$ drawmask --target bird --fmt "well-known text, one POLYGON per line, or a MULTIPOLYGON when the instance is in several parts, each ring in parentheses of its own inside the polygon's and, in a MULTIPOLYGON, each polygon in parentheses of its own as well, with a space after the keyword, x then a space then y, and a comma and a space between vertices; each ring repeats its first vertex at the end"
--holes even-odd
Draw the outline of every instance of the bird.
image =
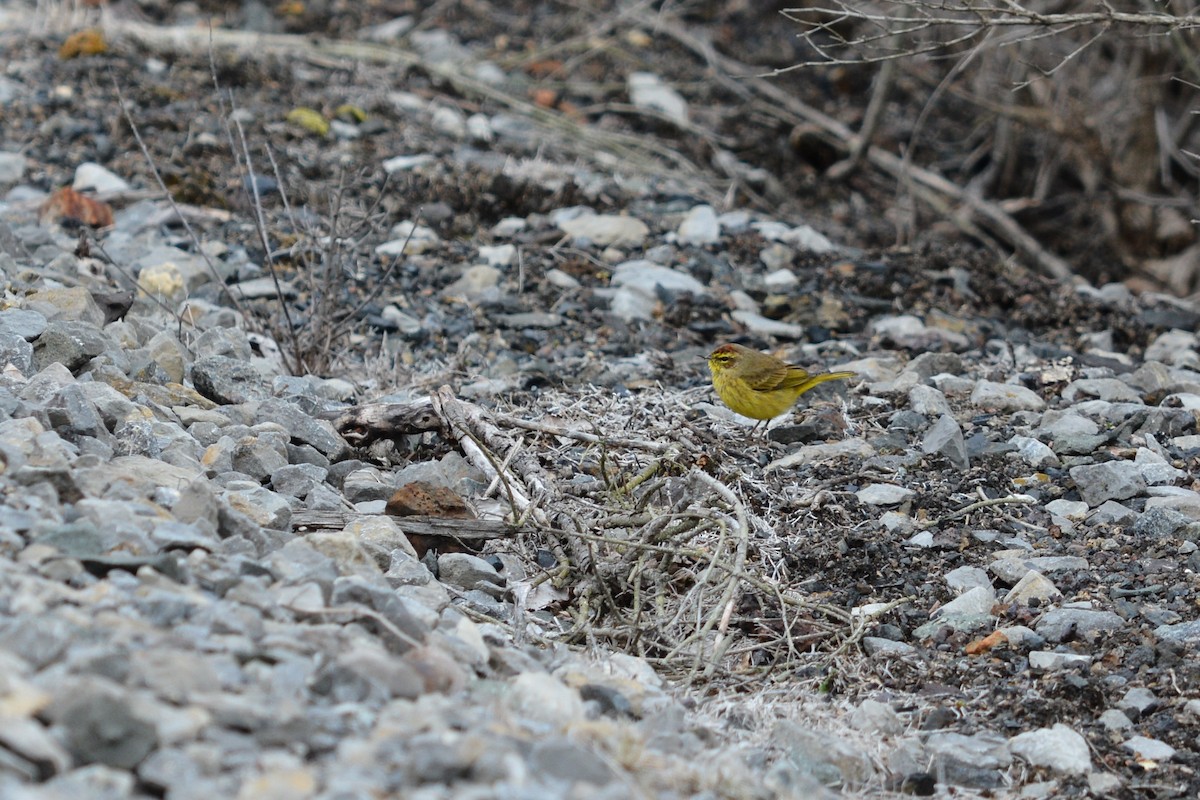
POLYGON ((716 348, 706 357, 715 391, 723 402, 736 413, 757 420, 764 426, 772 419, 788 411, 801 395, 821 383, 855 377, 856 373, 848 371, 810 373, 800 366, 788 363, 771 355, 737 344, 727 343, 716 348))

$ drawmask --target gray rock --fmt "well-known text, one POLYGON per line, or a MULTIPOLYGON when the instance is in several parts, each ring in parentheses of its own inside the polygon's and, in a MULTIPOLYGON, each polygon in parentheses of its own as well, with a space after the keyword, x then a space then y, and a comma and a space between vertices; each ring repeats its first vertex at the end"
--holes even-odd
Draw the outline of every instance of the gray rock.
POLYGON ((193 757, 183 750, 175 747, 163 747, 154 751, 138 766, 137 775, 143 784, 161 793, 173 796, 186 797, 188 792, 202 782, 202 766, 193 757))
POLYGON ((223 356, 213 356, 196 360, 191 367, 191 378, 197 392, 208 399, 220 404, 239 404, 254 400, 264 400, 270 396, 270 382, 256 369, 248 363, 223 356))
POLYGON ((274 398, 269 398, 258 404, 257 422, 270 422, 279 424, 287 431, 293 443, 309 445, 330 459, 338 460, 348 449, 347 443, 339 436, 328 421, 314 419, 292 403, 274 398))
POLYGON ((1066 410, 1050 409, 1045 412, 1039 424, 1036 435, 1054 440, 1064 436, 1096 436, 1099 432, 1099 427, 1095 421, 1081 415, 1073 410, 1066 410))
POLYGON ((558 222, 558 227, 580 245, 588 244, 603 247, 611 246, 620 247, 636 247, 641 245, 649 233, 649 229, 646 224, 631 216, 603 215, 590 214, 558 222))
POLYGON ((1036 600, 1042 603, 1061 598, 1063 593, 1048 579, 1036 570, 1030 569, 1021 578, 1005 596, 1003 602, 1009 604, 1031 605, 1031 601, 1036 600))
POLYGON ((356 641, 348 651, 340 653, 313 677, 312 691, 337 703, 364 703, 379 704, 394 698, 414 699, 422 694, 424 685, 422 678, 414 667, 385 649, 367 641, 356 641))
POLYGON ((1135 464, 1127 461, 1111 461, 1100 464, 1084 465, 1071 468, 1069 472, 1078 489, 1082 499, 1094 508, 1108 500, 1122 500, 1142 494, 1148 487, 1135 464))
POLYGON ((1173 329, 1160 335, 1145 348, 1144 359, 1148 362, 1162 362, 1168 364, 1174 364, 1177 356, 1197 349, 1197 337, 1194 332, 1177 329, 1173 329))
POLYGON ((34 348, 24 336, 12 331, 0 329, 0 365, 11 365, 23 375, 27 377, 34 374, 34 348))
POLYGON ((391 623, 400 633, 398 637, 389 632, 389 648, 396 652, 406 652, 424 641, 431 628, 414 614, 409 603, 392 592, 386 584, 369 581, 358 575, 340 577, 334 580, 330 601, 331 606, 338 607, 350 604, 359 604, 376 611, 391 623))
MULTIPOLYGON (((428 461, 411 464, 400 470, 395 477, 393 487, 403 486, 416 481, 424 481, 437 486, 443 486, 463 495, 469 495, 486 487, 487 481, 483 474, 457 452, 451 452, 438 461, 428 461)), ((390 499, 390 492, 388 496, 380 499, 390 499)))
POLYGON ((543 776, 572 785, 581 783, 596 787, 606 786, 615 780, 616 774, 606 758, 579 744, 566 739, 548 739, 535 743, 529 755, 529 765, 535 775, 543 776))
POLYGON ((995 594, 990 584, 969 589, 959 596, 938 608, 934 615, 939 618, 946 617, 986 615, 990 614, 992 607, 995 603, 995 594))
POLYGON ((967 566, 960 566, 945 574, 944 579, 948 587, 958 593, 978 587, 991 588, 992 584, 985 571, 977 567, 967 566))
POLYGON ((893 736, 903 733, 906 726, 904 722, 889 704, 866 698, 851 714, 850 723, 853 727, 861 731, 893 736))
POLYGON ((881 505, 896 505, 908 501, 917 495, 914 491, 898 485, 890 484, 875 483, 867 486, 854 493, 860 503, 876 506, 881 505))
POLYGON ((1061 463, 1060 459, 1050 447, 1039 440, 1031 437, 1015 435, 1008 442, 1015 446, 1026 463, 1035 468, 1058 467, 1061 463))
MULTIPOLYGON (((131 773, 117 770, 102 764, 90 764, 52 778, 40 786, 31 800, 63 800, 69 798, 89 798, 89 800, 123 800, 135 796, 135 779, 131 773)), ((29 796, 23 792, 15 796, 17 800, 25 800, 29 796)))
POLYGON ((652 321, 658 302, 652 297, 636 289, 627 286, 618 288, 612 295, 610 299, 610 309, 614 316, 625 321, 641 320, 652 321))
POLYGON ((257 437, 253 436, 244 437, 235 443, 231 456, 232 469, 250 476, 260 482, 266 481, 272 474, 288 465, 286 445, 281 436, 272 436, 266 434, 257 437))
POLYGON ((249 340, 245 331, 239 328, 222 326, 206 329, 189 347, 197 359, 201 359, 220 356, 243 361, 249 361, 252 351, 249 340))
POLYGON ((803 773, 809 774, 825 785, 837 785, 850 789, 862 787, 875 778, 875 769, 869 755, 849 741, 828 732, 820 732, 785 719, 776 725, 772 734, 773 742, 785 749, 786 759, 803 773))
POLYGON ((970 402, 977 407, 1005 412, 1022 411, 1022 410, 1039 411, 1045 408, 1045 402, 1032 390, 1019 385, 980 380, 971 394, 970 402))
POLYGON ((1176 624, 1167 624, 1161 625, 1154 629, 1155 636, 1162 640, 1182 643, 1191 647, 1200 646, 1200 619, 1176 624))
POLYGON ((1085 668, 1091 664, 1093 659, 1089 655, 1046 651, 1030 651, 1029 656, 1029 666, 1033 669, 1048 671, 1085 668))
POLYGON ((304 497, 317 485, 324 481, 327 474, 327 470, 312 464, 304 463, 300 464, 284 464, 270 473, 271 488, 276 492, 286 497, 304 497))
POLYGON ((1035 626, 1036 632, 1051 642, 1061 642, 1076 638, 1091 641, 1103 633, 1120 629, 1126 624, 1121 617, 1113 612, 1082 608, 1067 607, 1051 610, 1045 613, 1035 626))
POLYGON ((953 467, 960 470, 965 470, 969 468, 969 459, 961 428, 951 415, 945 414, 927 431, 922 440, 922 451, 926 454, 940 454, 946 457, 953 467))
POLYGON ((342 487, 342 491, 347 501, 353 504, 374 501, 387 501, 396 492, 396 486, 389 480, 385 480, 379 470, 373 467, 368 467, 363 469, 358 469, 345 476, 342 487))
POLYGON ((1173 466, 1162 456, 1144 447, 1140 447, 1135 456, 1134 463, 1138 468, 1147 484, 1151 485, 1170 484, 1187 477, 1187 473, 1173 466))
POLYGON ((1137 517, 1133 525, 1133 533, 1143 540, 1158 540, 1180 535, 1187 531, 1192 530, 1197 523, 1190 517, 1174 509, 1162 507, 1151 507, 1137 517))
POLYGON ((1126 712, 1130 719, 1135 721, 1155 710, 1161 703, 1151 690, 1143 687, 1136 687, 1129 690, 1117 704, 1117 708, 1126 712))
POLYGON ((1140 395, 1124 382, 1113 378, 1105 379, 1085 379, 1073 381, 1062 392, 1063 399, 1073 404, 1090 397, 1096 397, 1107 402, 1122 402, 1141 403, 1142 399, 1140 395))
POLYGON ((92 190, 98 193, 119 192, 127 192, 132 188, 128 183, 114 173, 99 164, 92 162, 85 162, 78 165, 75 172, 72 188, 78 191, 92 190))
POLYGON ((478 589, 499 597, 505 581, 489 563, 478 557, 464 553, 447 553, 438 557, 439 580, 464 589, 478 589))
POLYGON ((1108 709, 1099 716, 1098 720, 1108 731, 1120 732, 1128 730, 1132 728, 1133 724, 1129 717, 1117 709, 1108 709))
POLYGON ((755 312, 743 309, 734 310, 730 315, 734 320, 743 325, 751 332, 764 337, 774 337, 788 339, 801 339, 807 334, 807 330, 802 325, 771 319, 755 312))
POLYGON ((624 287, 639 292, 649 298, 658 298, 662 292, 672 295, 687 293, 698 295, 708 294, 705 285, 688 273, 662 266, 646 260, 636 260, 619 264, 614 270, 610 284, 615 287, 624 287))
POLYGON ((47 403, 45 411, 50 427, 63 438, 69 441, 76 441, 82 436, 89 436, 99 438, 109 438, 109 432, 102 418, 79 385, 74 384, 62 387, 47 403))
POLYGON ((1174 758, 1177 751, 1173 746, 1159 740, 1143 736, 1133 736, 1122 745, 1128 750, 1132 752, 1140 759, 1159 762, 1167 762, 1174 758))
POLYGON ((912 387, 908 393, 908 399, 910 410, 929 418, 947 415, 952 416, 953 412, 944 394, 936 388, 921 384, 912 387))
POLYGON ((40 314, 48 320, 66 321, 81 323, 93 328, 100 328, 106 321, 104 312, 97 304, 91 293, 85 287, 56 287, 44 288, 27 298, 25 306, 26 310, 40 314))
POLYGON ((73 373, 86 365, 89 361, 115 346, 94 324, 72 320, 55 320, 48 323, 46 329, 38 338, 34 346, 35 363, 41 371, 53 364, 60 364, 73 373))
POLYGON ((687 214, 676 231, 676 240, 683 245, 697 245, 701 246, 718 242, 721 235, 721 227, 715 211, 710 205, 700 205, 692 208, 687 214))
POLYGON ((1128 525, 1132 523, 1138 518, 1138 514, 1120 503, 1111 500, 1105 502, 1085 516, 1094 525, 1107 524, 1128 525))
POLYGON ((919 351, 938 350, 945 346, 958 350, 966 349, 970 343, 964 335, 941 328, 927 327, 921 319, 912 315, 886 315, 875 318, 869 327, 872 333, 887 342, 902 348, 919 351))
POLYGON ((627 79, 630 102, 637 108, 658 113, 682 126, 688 123, 688 103, 677 91, 665 84, 658 75, 648 72, 631 72, 627 79))
POLYGON ((1021 733, 1009 740, 1009 746, 1012 753, 1035 766, 1047 767, 1056 772, 1069 775, 1083 775, 1091 771, 1090 751, 1086 739, 1068 726, 1059 723, 1050 728, 1045 728, 1021 733))
POLYGON ((547 673, 530 672, 519 675, 509 681, 507 693, 504 698, 506 705, 516 714, 559 730, 582 720, 584 716, 584 704, 578 693, 547 673))
POLYGON ((991 788, 999 786, 1002 779, 1000 771, 1011 765, 1012 758, 1007 742, 1004 737, 997 733, 985 731, 969 736, 954 732, 937 731, 929 736, 925 744, 932 761, 931 773, 943 776, 949 784, 979 788, 991 788))
POLYGON ((272 574, 285 583, 295 583, 316 582, 331 590, 338 576, 337 567, 333 560, 303 539, 294 539, 270 555, 266 561, 272 574))
POLYGON ((417 554, 411 543, 395 519, 385 514, 357 519, 347 524, 344 530, 353 537, 376 561, 380 568, 386 570, 391 568, 397 559, 406 557, 415 561, 417 554))
POLYGON ((25 156, 18 152, 0 152, 0 186, 6 187, 20 182, 25 174, 27 160, 25 156))
POLYGON ((155 648, 135 650, 130 656, 130 676, 153 691, 161 699, 184 706, 198 693, 213 692, 221 689, 221 681, 217 671, 211 663, 211 657, 189 650, 175 649, 164 645, 155 648))
POLYGON ((225 491, 222 496, 225 502, 233 509, 262 527, 283 531, 290 530, 292 509, 288 499, 265 488, 257 488, 225 491))
POLYGON ((74 685, 65 697, 57 699, 48 711, 49 716, 65 731, 65 742, 75 759, 84 764, 98 763, 120 769, 132 769, 158 745, 158 734, 153 721, 134 711, 129 693, 122 688, 94 681, 74 685))

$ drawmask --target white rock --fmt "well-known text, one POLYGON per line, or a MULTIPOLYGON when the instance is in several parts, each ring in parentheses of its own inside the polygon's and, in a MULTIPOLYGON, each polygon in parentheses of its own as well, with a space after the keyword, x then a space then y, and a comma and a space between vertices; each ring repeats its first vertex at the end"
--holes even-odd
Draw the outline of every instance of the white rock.
POLYGON ((490 143, 494 138, 494 133, 489 118, 485 115, 481 113, 476 113, 468 117, 466 121, 466 133, 473 142, 482 143, 490 143))
POLYGON ((456 140, 466 139, 467 133, 467 124, 465 116, 456 107, 439 105, 433 112, 431 116, 431 125, 436 131, 456 140))
POLYGON ((389 233, 391 239, 375 248, 376 254, 393 256, 400 255, 413 255, 423 253, 438 246, 441 241, 437 234, 430 228, 408 221, 404 221, 394 226, 389 233))
POLYGON ((1133 736, 1123 744, 1125 748, 1135 753, 1139 759, 1160 762, 1170 761, 1177 752, 1172 746, 1159 740, 1142 736, 1133 736))
POLYGON ((967 590, 978 587, 992 587, 991 581, 984 570, 974 566, 961 566, 947 573, 944 577, 947 586, 956 592, 961 593, 967 590))
POLYGON ((691 209, 676 231, 677 240, 680 244, 689 245, 700 245, 711 244, 719 241, 721 233, 720 225, 714 209, 708 205, 700 205, 691 209))
POLYGON ((1058 466, 1061 462, 1059 458, 1049 446, 1039 440, 1032 437, 1014 435, 1008 442, 1014 445, 1021 456, 1030 466, 1037 468, 1058 466))
POLYGON ((780 241, 793 246, 798 250, 816 253, 828 253, 837 250, 836 246, 826 237, 807 225, 802 225, 792 229, 780 237, 780 241))
MULTIPOLYGON (((794 272, 786 268, 781 268, 773 271, 764 276, 764 286, 769 291, 778 293, 786 291, 798 285, 799 279, 794 272)), ((760 253, 760 260, 764 255, 760 253)))
POLYGON ((990 585, 972 588, 937 609, 930 617, 937 619, 948 617, 990 615, 992 607, 995 603, 995 593, 990 585))
POLYGON ((1009 746, 1012 753, 1023 758, 1035 766, 1044 766, 1061 773, 1083 775, 1089 773, 1092 769, 1087 741, 1079 733, 1060 723, 1050 728, 1044 728, 1022 733, 1010 739, 1009 746))
POLYGON ((479 246, 479 255, 489 266, 496 267, 508 266, 512 264, 516 261, 517 252, 515 246, 511 244, 505 244, 496 246, 479 246))
POLYGON ((1178 329, 1174 329, 1159 336, 1147 346, 1143 357, 1144 361, 1156 361, 1166 364, 1177 364, 1195 358, 1195 351, 1198 345, 1196 333, 1178 329))
POLYGON ((988 381, 978 381, 969 401, 977 407, 1005 411, 1034 410, 1039 411, 1045 408, 1045 401, 1030 389, 1018 385, 988 381))
POLYGON ((688 105, 685 99, 676 91, 663 83, 656 74, 644 72, 634 72, 629 75, 627 83, 631 104, 640 109, 655 111, 682 125, 688 123, 688 105))
POLYGON ((753 333, 763 336, 791 339, 799 339, 805 337, 806 329, 801 325, 771 319, 750 311, 738 310, 729 314, 733 319, 745 326, 753 333))
POLYGON ((694 277, 684 272, 661 266, 646 260, 635 260, 616 265, 610 282, 612 286, 632 288, 650 297, 655 297, 659 288, 669 292, 688 292, 699 295, 707 293, 707 287, 694 277))
POLYGON ((76 191, 93 190, 99 193, 129 191, 131 187, 128 183, 114 173, 94 162, 84 162, 77 167, 74 178, 73 187, 76 191))
POLYGON ((27 159, 23 154, 15 152, 0 152, 0 186, 6 186, 21 182, 27 167, 27 159))
POLYGON ((869 505, 897 505, 915 497, 915 491, 893 484, 876 483, 866 486, 855 493, 859 502, 869 505))
POLYGON ((527 221, 523 218, 519 217, 506 217, 496 224, 491 230, 492 235, 497 238, 509 238, 526 229, 528 225, 527 221))
POLYGON ((1163 457, 1144 447, 1140 447, 1137 452, 1134 459, 1134 464, 1138 469, 1146 483, 1150 485, 1169 484, 1186 477, 1185 472, 1169 464, 1163 457))
POLYGON ((1053 671, 1090 665, 1092 659, 1089 655, 1054 652, 1050 651, 1031 651, 1028 657, 1030 667, 1034 669, 1053 671))
POLYGON ((397 172, 404 172, 413 170, 419 167, 436 161, 436 157, 430 154, 415 154, 398 156, 385 160, 382 164, 384 171, 390 175, 397 172))
POLYGON ((1040 573, 1032 569, 1027 572, 1021 578, 1004 597, 1004 602, 1011 604, 1016 603, 1028 606, 1031 600, 1035 598, 1044 602, 1056 598, 1061 598, 1062 594, 1052 582, 1040 573))
POLYGON ((558 222, 558 227, 574 239, 583 239, 600 247, 615 246, 641 246, 649 232, 648 226, 636 218, 627 216, 586 214, 572 219, 558 222))

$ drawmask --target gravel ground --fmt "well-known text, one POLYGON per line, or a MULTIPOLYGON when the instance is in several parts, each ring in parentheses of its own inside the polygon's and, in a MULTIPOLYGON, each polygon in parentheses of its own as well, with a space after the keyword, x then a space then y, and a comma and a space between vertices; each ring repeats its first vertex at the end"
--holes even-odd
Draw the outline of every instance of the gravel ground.
MULTIPOLYGON (((764 162, 698 158, 717 110, 667 78, 673 54, 633 24, 612 37, 641 56, 636 71, 605 50, 612 72, 539 99, 535 68, 498 57, 484 23, 439 26, 405 8, 358 11, 144 3, 114 6, 103 27, 107 52, 77 57, 59 50, 80 19, 3 12, 0 157, 0 666, 0 798, 749 797, 1194 797, 1199 790, 1200 490, 1200 346, 1195 303, 1108 286, 1060 286, 960 241, 932 239, 906 251, 873 250, 870 232, 843 213, 856 201, 829 188, 827 214, 734 201, 764 162), (770 350, 806 366, 854 370, 859 378, 815 391, 760 438, 714 399, 701 357, 724 340, 770 350), (347 417, 368 408, 416 413, 369 443, 347 417), (316 29, 376 51, 313 49, 302 34, 316 29), (199 13, 222 13, 230 31, 196 34, 199 13), (463 536, 420 536, 433 515, 463 536), (583 102, 602 92, 603 113, 583 102)), ((507 23, 514 39, 569 18, 561 6, 531 3, 507 23)))

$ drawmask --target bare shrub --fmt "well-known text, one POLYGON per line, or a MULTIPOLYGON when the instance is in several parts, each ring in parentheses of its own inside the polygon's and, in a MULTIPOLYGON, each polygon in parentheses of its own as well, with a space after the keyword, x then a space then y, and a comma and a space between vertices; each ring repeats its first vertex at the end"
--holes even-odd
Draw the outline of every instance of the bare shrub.
POLYGON ((784 15, 799 25, 814 57, 790 69, 823 65, 844 68, 895 62, 902 65, 903 77, 879 90, 910 94, 902 108, 922 108, 915 118, 891 127, 909 130, 903 153, 911 163, 929 166, 1010 212, 1050 248, 1067 257, 1080 273, 1093 280, 1111 280, 1132 273, 1182 295, 1200 288, 1200 251, 1192 222, 1197 216, 1200 139, 1194 90, 1200 68, 1196 52, 1197 4, 1133 2, 938 2, 879 0, 852 3, 835 0, 784 10, 784 15))

